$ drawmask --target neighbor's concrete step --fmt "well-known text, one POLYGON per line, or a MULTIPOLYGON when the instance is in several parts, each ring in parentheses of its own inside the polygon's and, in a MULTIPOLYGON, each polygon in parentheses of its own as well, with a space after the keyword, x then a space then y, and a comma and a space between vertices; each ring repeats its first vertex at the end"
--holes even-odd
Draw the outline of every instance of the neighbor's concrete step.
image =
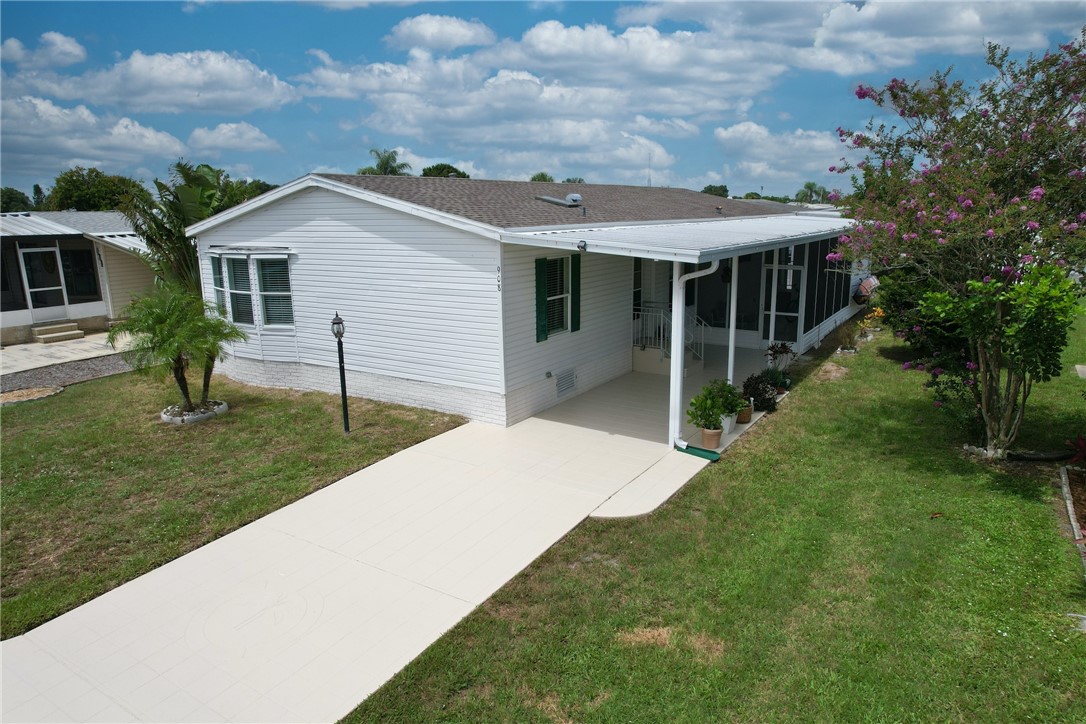
POLYGON ((78 325, 73 322, 56 322, 56 323, 34 326, 31 331, 35 335, 42 335, 65 332, 74 331, 78 329, 78 325))
POLYGON ((36 340, 40 343, 46 344, 50 343, 76 339, 82 339, 85 335, 83 331, 76 329, 77 330, 45 334, 35 334, 36 340))

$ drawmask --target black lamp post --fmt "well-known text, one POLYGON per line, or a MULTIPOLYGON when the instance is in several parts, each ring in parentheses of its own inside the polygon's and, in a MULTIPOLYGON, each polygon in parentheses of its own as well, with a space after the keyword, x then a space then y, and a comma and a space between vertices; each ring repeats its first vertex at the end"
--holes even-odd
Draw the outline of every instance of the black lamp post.
POLYGON ((339 316, 337 311, 331 323, 332 332, 337 341, 339 366, 344 434, 349 433, 349 428, 347 398, 343 344, 342 339, 345 333, 345 324, 343 319, 339 316))

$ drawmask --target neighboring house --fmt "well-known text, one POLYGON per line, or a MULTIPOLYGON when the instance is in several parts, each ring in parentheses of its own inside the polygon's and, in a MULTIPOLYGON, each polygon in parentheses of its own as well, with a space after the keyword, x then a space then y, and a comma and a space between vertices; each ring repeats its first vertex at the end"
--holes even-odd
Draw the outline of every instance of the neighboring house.
POLYGON ((134 295, 145 291, 153 284, 153 273, 138 256, 147 249, 120 212, 17 212, 0 214, 0 342, 5 345, 32 341, 32 328, 60 321, 71 321, 84 331, 106 330, 110 321, 120 318, 134 295))
POLYGON ((269 386, 338 391, 337 353, 328 323, 337 312, 346 320, 348 380, 352 394, 451 412, 509 426, 570 397, 636 369, 672 375, 672 417, 677 419, 684 359, 704 354, 704 345, 727 345, 729 360, 737 348, 764 349, 772 339, 792 341, 799 352, 810 347, 855 311, 849 301, 856 279, 850 272, 838 273, 825 258, 849 223, 831 214, 808 214, 780 203, 725 199, 684 189, 432 178, 310 174, 188 228, 197 237, 205 295, 249 334, 217 369, 240 381, 269 386))

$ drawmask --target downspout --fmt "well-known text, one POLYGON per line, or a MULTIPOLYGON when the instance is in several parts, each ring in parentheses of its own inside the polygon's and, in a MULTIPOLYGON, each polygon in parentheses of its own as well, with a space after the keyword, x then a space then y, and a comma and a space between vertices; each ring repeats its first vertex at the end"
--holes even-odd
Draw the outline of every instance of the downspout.
POLYGON ((686 444, 681 438, 681 426, 680 419, 682 399, 682 383, 685 358, 685 285, 687 281, 714 273, 719 267, 719 260, 714 260, 707 269, 681 275, 682 262, 674 262, 672 300, 671 346, 669 430, 669 446, 674 447, 685 448, 686 444))

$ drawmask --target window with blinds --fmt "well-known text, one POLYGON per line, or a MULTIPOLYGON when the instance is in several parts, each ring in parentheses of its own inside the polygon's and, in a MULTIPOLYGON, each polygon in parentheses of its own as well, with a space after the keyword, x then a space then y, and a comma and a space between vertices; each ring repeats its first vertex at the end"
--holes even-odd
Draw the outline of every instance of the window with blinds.
POLYGON ((257 274, 262 306, 264 325, 290 325, 294 324, 290 283, 288 269, 288 260, 284 259, 257 259, 257 274))
POLYGON ((547 304, 546 311, 548 335, 567 330, 569 326, 569 296, 568 273, 568 258, 559 258, 555 259, 547 259, 546 277, 547 293, 547 304))
POLYGON ((254 309, 248 262, 248 258, 227 258, 227 280, 229 285, 230 315, 231 321, 240 324, 255 324, 254 309))
POLYGON ((294 324, 292 295, 287 257, 212 256, 210 260, 215 301, 220 313, 234 323, 257 326, 290 326, 294 324))
POLYGON ((211 262, 214 294, 216 306, 220 315, 226 316, 226 294, 222 266, 222 261, 220 257, 212 257, 211 262))

